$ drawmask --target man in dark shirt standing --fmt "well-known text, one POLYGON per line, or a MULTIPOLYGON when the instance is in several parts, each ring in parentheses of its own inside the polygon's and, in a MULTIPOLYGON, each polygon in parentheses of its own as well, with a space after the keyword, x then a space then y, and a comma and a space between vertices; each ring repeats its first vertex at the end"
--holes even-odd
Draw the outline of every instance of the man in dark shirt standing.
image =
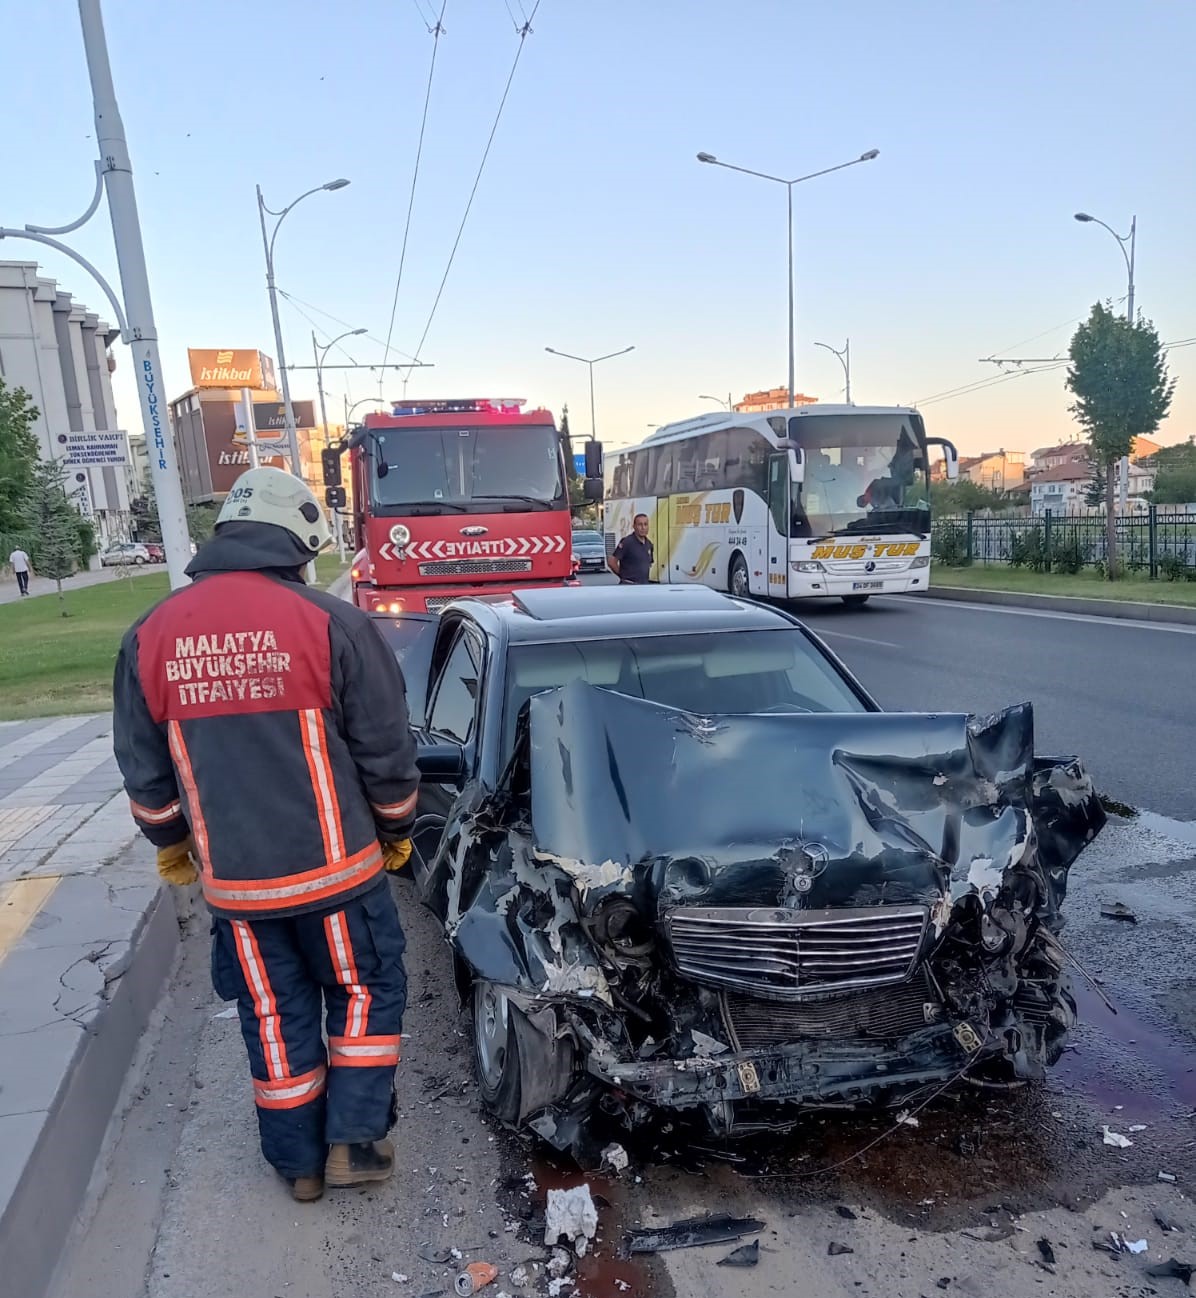
POLYGON ((621 540, 608 560, 608 566, 619 578, 620 584, 648 584, 654 560, 654 549, 652 541, 648 539, 649 517, 642 513, 636 515, 633 521, 633 533, 621 540))

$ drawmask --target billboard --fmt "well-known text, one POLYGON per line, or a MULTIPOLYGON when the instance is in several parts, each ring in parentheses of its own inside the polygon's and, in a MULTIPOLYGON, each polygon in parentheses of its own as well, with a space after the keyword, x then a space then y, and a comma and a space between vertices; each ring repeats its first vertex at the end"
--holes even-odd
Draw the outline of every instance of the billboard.
MULTIPOLYGON (((209 399, 202 402, 202 428, 209 466, 212 492, 219 496, 226 494, 240 474, 250 467, 250 458, 243 434, 238 438, 237 430, 239 421, 238 402, 209 399)), ((260 448, 259 453, 261 464, 285 467, 281 454, 274 456, 265 453, 265 448, 260 448)))
POLYGON ((123 431, 75 431, 57 434, 57 443, 66 449, 62 460, 67 467, 87 467, 120 466, 128 464, 128 447, 126 435, 123 431))
MULTIPOLYGON (((254 420, 256 436, 259 443, 281 443, 286 440, 285 417, 285 406, 283 402, 258 402, 254 401, 254 420)), ((313 401, 291 401, 297 429, 314 429, 316 425, 313 401)), ((245 443, 245 434, 238 406, 235 437, 238 442, 245 443)))
POLYGON ((256 390, 276 390, 276 380, 273 359, 258 351, 241 349, 189 349, 188 354, 192 384, 196 389, 227 389, 248 388, 256 390))

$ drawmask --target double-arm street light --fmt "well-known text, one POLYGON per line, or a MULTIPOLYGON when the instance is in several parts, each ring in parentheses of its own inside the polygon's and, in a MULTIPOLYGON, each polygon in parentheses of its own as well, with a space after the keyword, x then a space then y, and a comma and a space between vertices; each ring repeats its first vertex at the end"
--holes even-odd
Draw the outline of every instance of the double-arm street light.
POLYGON ((850 353, 850 340, 846 339, 844 349, 840 350, 828 344, 815 341, 814 346, 831 351, 839 360, 845 372, 845 403, 851 406, 850 353))
MULTIPOLYGON (((344 331, 321 348, 317 343, 315 332, 311 333, 315 363, 321 423, 325 448, 330 442, 322 374, 324 361, 329 350, 346 337, 363 335, 368 331, 364 328, 357 328, 344 331)), ((338 509, 333 508, 338 544, 338 551, 342 564, 344 561, 344 535, 338 509)))
POLYGON ((633 345, 618 351, 600 356, 596 358, 586 358, 566 353, 550 347, 544 348, 548 352, 557 356, 577 361, 588 366, 589 370, 589 380, 591 415, 591 440, 596 439, 596 427, 593 367, 602 361, 626 354, 635 349, 633 345))
POLYGON ((256 189, 267 272, 267 285, 272 315, 278 367, 281 378, 285 425, 292 471, 297 476, 301 476, 297 433, 289 386, 289 381, 278 309, 273 257, 274 243, 279 229, 287 214, 304 199, 315 193, 342 189, 350 183, 347 179, 339 178, 308 190, 278 212, 266 207, 260 184, 256 189), (267 215, 277 218, 271 232, 267 231, 267 215))
POLYGON ((723 162, 710 153, 701 152, 696 155, 699 162, 718 166, 783 185, 787 188, 788 210, 788 326, 789 341, 788 350, 788 383, 789 405, 793 406, 795 391, 794 297, 793 238, 793 187, 802 182, 875 159, 879 154, 879 150, 871 149, 856 158, 844 163, 791 179, 776 176, 723 162))
MULTIPOLYGON (((1136 215, 1132 216, 1130 231, 1127 236, 1121 236, 1108 224, 1084 212, 1075 213, 1075 219, 1082 223, 1093 223, 1099 225, 1111 234, 1118 243, 1126 265, 1127 275, 1127 297, 1126 318, 1132 325, 1135 319, 1134 308, 1135 295, 1134 274, 1136 243, 1136 215)), ((1119 497, 1122 508, 1126 507, 1128 503, 1129 457, 1123 457, 1119 466, 1119 497)))

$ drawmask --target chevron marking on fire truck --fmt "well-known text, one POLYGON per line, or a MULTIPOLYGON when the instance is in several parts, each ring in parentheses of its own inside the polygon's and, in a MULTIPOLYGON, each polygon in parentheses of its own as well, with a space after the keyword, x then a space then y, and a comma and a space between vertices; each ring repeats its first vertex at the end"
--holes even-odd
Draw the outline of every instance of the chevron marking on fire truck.
MULTIPOLYGON (((490 539, 469 539, 458 541, 435 540, 431 541, 412 540, 405 547, 405 557, 416 560, 437 560, 467 558, 500 558, 562 553, 567 545, 564 536, 551 536, 513 537, 490 539)), ((379 556, 387 561, 399 558, 391 542, 384 542, 379 548, 379 556)))

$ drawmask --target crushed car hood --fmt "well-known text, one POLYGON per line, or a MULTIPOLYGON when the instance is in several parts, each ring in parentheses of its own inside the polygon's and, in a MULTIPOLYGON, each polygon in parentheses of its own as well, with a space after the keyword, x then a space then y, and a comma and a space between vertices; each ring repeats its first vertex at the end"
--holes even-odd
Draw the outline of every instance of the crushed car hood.
POLYGON ((646 911, 678 905, 819 908, 916 904, 938 909, 937 927, 961 896, 995 894, 1011 871, 1030 872, 1040 892, 1036 909, 1053 914, 1063 900, 1068 867, 1105 823, 1099 800, 1078 761, 1034 758, 1032 708, 1028 703, 984 719, 960 715, 868 714, 698 716, 578 683, 532 698, 517 748, 515 784, 530 788, 530 839, 536 859, 563 871, 575 883, 584 913, 617 890, 632 894, 646 911))

